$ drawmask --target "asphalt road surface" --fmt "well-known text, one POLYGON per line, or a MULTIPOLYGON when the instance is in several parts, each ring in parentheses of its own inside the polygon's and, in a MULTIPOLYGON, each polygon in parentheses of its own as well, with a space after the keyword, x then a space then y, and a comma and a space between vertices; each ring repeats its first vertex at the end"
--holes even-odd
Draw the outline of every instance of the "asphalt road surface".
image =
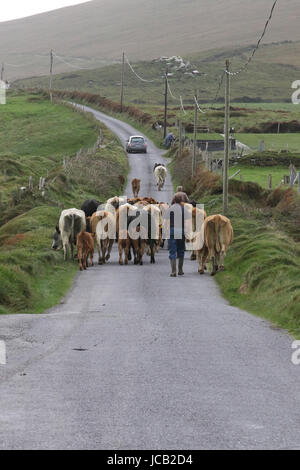
MULTIPOLYGON (((184 278, 171 278, 167 251, 160 251, 155 267, 146 260, 144 266, 118 266, 116 248, 110 263, 105 266, 97 266, 77 276, 71 291, 61 304, 46 314, 38 316, 30 315, 0 316, 0 340, 6 340, 8 364, 0 366, 0 449, 260 449, 290 449, 299 447, 300 407, 300 367, 292 364, 292 337, 258 318, 231 306, 223 299, 214 280, 207 275, 199 277, 195 263, 186 261, 184 278)), ((145 155, 130 155, 131 172, 129 177, 141 177, 142 193, 169 202, 173 191, 169 178, 162 193, 157 193, 152 171, 153 163, 162 161, 161 153, 149 141, 149 153, 145 155)), ((95 116, 102 121, 124 141, 129 135, 138 133, 129 126, 95 111, 95 116)))

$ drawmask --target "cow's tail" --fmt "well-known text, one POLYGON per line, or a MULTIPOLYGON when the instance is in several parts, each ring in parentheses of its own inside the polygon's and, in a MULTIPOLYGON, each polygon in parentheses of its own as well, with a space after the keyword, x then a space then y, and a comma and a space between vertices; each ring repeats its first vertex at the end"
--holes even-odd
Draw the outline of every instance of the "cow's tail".
POLYGON ((218 214, 215 219, 215 224, 216 242, 216 249, 218 253, 221 251, 220 240, 220 217, 218 214))

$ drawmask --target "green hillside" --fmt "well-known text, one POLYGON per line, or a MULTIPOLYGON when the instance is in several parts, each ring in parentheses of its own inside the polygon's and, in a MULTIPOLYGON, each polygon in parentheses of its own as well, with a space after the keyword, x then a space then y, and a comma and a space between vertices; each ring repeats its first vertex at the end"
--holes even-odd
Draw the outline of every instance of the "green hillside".
MULTIPOLYGON (((49 52, 51 48, 73 65, 91 68, 119 59, 124 49, 132 60, 146 60, 164 55, 189 55, 214 48, 243 46, 255 43, 260 35, 272 5, 273 0, 196 0, 95 0, 86 4, 74 6, 13 21, 1 23, 0 34, 0 61, 6 63, 6 78, 12 79, 49 73, 49 52)), ((286 40, 300 41, 299 17, 300 5, 298 0, 290 0, 286 2, 278 2, 271 25, 264 40, 265 43, 278 42, 286 40)), ((67 64, 59 62, 54 66, 57 72, 71 70, 67 64)))

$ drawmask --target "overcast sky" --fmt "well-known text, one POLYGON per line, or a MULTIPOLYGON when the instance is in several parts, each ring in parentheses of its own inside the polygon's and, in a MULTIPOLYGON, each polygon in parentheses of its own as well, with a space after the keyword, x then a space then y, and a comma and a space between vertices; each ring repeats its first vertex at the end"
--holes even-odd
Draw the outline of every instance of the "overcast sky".
POLYGON ((85 0, 1 0, 0 13, 0 21, 6 21, 33 15, 47 11, 54 10, 62 7, 85 3, 85 0))

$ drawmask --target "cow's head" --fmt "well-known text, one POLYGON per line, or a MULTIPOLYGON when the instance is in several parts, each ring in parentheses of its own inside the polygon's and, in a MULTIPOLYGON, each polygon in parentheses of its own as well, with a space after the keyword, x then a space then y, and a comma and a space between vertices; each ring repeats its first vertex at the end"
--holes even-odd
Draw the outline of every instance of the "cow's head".
POLYGON ((62 248, 62 243, 61 234, 58 226, 56 226, 56 230, 53 236, 52 249, 54 250, 58 250, 62 248))

